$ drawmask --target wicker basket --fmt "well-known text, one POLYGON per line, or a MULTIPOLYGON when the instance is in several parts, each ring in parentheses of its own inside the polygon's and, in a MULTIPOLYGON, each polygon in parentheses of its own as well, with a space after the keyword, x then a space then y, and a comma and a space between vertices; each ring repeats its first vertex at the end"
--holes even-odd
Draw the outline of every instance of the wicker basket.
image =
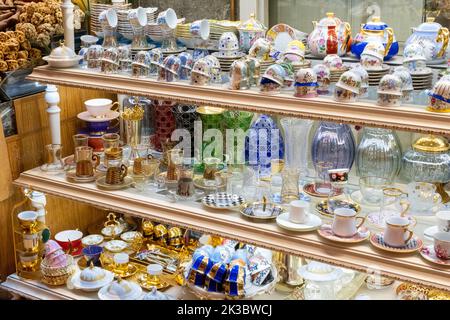
POLYGON ((52 267, 47 265, 45 258, 41 263, 41 270, 42 276, 41 281, 48 285, 57 286, 66 284, 68 278, 72 275, 75 270, 74 261, 72 256, 68 255, 67 260, 67 265, 64 267, 52 267))

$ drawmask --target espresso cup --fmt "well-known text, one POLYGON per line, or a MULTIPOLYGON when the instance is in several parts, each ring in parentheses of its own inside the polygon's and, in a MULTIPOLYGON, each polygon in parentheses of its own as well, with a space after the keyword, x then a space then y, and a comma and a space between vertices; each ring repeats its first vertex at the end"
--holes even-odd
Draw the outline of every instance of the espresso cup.
POLYGON ((303 223, 307 220, 307 216, 308 210, 310 205, 309 202, 302 200, 295 200, 290 202, 289 215, 289 220, 294 223, 303 223))
POLYGON ((448 260, 450 259, 450 233, 448 232, 438 232, 433 236, 434 238, 434 249, 437 257, 441 259, 448 260))
POLYGON ((410 222, 407 218, 399 216, 391 216, 386 221, 386 228, 384 234, 384 241, 388 246, 395 247, 402 247, 406 245, 413 235, 412 231, 408 229, 410 222))
POLYGON ((440 232, 450 232, 450 211, 440 211, 436 213, 436 217, 438 221, 438 228, 440 232))
POLYGON ((129 255, 125 253, 116 253, 114 256, 113 261, 114 259, 114 271, 117 273, 125 273, 128 271, 129 255))
POLYGON ((361 227, 365 220, 365 217, 356 217, 357 213, 355 210, 348 208, 338 208, 334 210, 334 219, 332 225, 332 233, 340 237, 352 237, 358 232, 358 228, 361 227), (357 224, 356 220, 362 220, 357 224))

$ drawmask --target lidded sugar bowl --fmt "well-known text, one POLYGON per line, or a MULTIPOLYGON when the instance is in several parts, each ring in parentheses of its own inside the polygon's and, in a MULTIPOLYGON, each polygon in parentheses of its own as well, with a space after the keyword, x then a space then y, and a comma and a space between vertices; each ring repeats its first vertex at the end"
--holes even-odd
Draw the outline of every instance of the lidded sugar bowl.
POLYGON ((255 19, 255 15, 256 14, 252 13, 249 19, 243 22, 238 26, 239 36, 239 43, 242 50, 246 52, 250 49, 256 40, 264 37, 266 30, 267 32, 267 27, 261 22, 255 19))
POLYGON ((441 112, 445 113, 450 112, 450 79, 442 78, 434 85, 433 89, 428 92, 429 98, 429 105, 427 108, 428 111, 437 112, 441 112))
POLYGON ((444 184, 450 181, 450 145, 446 138, 440 136, 429 135, 425 136, 422 136, 413 143, 411 148, 404 153, 403 160, 402 174, 408 181, 437 183, 437 191, 442 196, 443 202, 448 202, 449 198, 443 187, 444 184))
POLYGON ((351 52, 359 59, 367 44, 371 42, 377 42, 382 44, 385 49, 384 60, 389 60, 398 53, 399 49, 399 45, 395 38, 393 30, 385 23, 381 21, 379 16, 374 16, 371 21, 366 23, 362 25, 360 31, 353 40, 351 47, 351 52))
POLYGON ((350 48, 351 38, 351 28, 349 22, 344 22, 335 16, 333 12, 328 12, 326 17, 317 22, 318 21, 313 21, 314 30, 310 34, 308 37, 308 45, 311 50, 311 53, 315 56, 324 57, 328 54, 335 54, 342 56, 346 54, 350 48))
POLYGON ((449 29, 442 27, 442 25, 434 21, 436 19, 433 17, 427 17, 426 21, 415 28, 414 26, 412 29, 412 33, 409 37, 405 43, 405 47, 406 46, 412 43, 416 43, 420 45, 424 48, 426 60, 427 64, 438 64, 444 62, 446 58, 446 51, 448 46, 449 36, 449 29))

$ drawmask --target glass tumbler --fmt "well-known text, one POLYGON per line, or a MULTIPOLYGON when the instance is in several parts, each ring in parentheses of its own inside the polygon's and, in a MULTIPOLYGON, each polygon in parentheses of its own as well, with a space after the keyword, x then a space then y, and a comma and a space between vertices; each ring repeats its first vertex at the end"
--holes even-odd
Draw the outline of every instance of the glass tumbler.
POLYGON ((281 196, 283 203, 289 203, 294 200, 299 200, 299 177, 300 171, 296 168, 285 168, 281 173, 282 177, 282 181, 281 196))
POLYGON ((76 168, 76 177, 93 177, 95 168, 99 165, 100 159, 97 155, 93 154, 93 148, 88 146, 80 146, 75 148, 76 168))

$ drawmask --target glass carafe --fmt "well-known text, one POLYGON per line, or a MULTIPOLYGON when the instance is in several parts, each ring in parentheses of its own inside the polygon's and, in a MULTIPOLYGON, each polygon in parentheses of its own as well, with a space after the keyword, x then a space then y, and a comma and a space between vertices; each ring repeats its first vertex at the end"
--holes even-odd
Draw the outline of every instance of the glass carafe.
POLYGON ((364 127, 362 134, 361 140, 357 148, 355 163, 358 177, 374 177, 385 178, 392 182, 398 174, 401 166, 401 152, 399 140, 397 134, 393 131, 388 129, 364 127))

